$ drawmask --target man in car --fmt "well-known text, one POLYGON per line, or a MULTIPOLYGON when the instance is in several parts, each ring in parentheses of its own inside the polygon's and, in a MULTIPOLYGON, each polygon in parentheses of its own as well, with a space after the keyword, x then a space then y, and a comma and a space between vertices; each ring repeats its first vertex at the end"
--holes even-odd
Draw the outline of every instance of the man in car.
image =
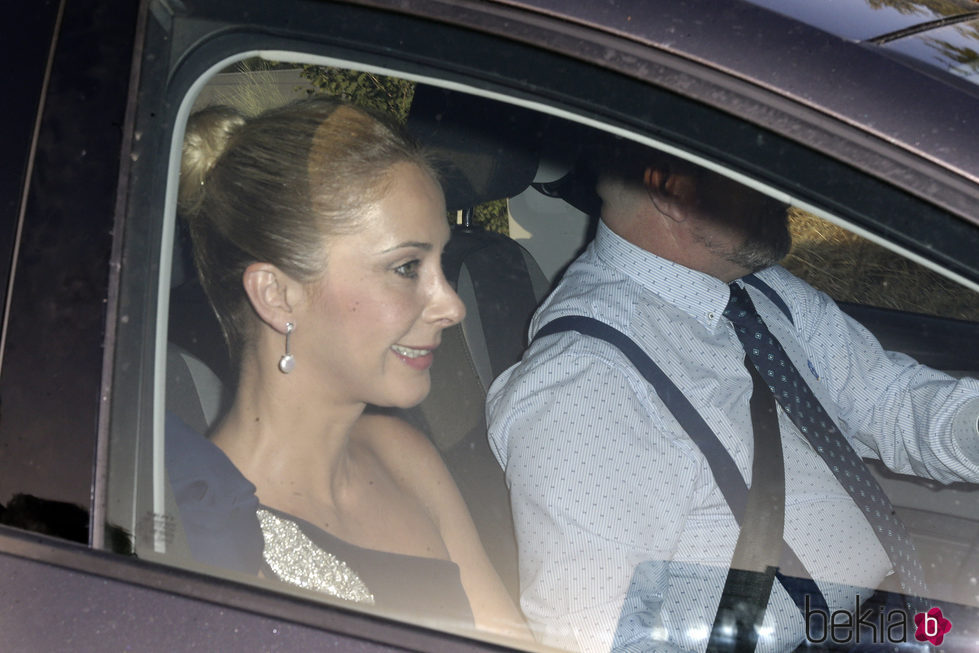
MULTIPOLYGON (((893 570, 895 588, 924 593, 914 553, 896 565, 886 550, 910 546, 900 525, 889 521, 891 509, 870 485, 859 457, 877 458, 894 471, 949 482, 979 480, 979 381, 953 378, 920 365, 904 355, 884 351, 869 332, 843 314, 831 299, 776 265, 790 247, 785 205, 731 180, 659 152, 619 152, 597 183, 603 207, 596 237, 531 321, 531 337, 559 316, 582 315, 602 321, 639 346, 688 399, 750 486, 754 456, 777 461, 771 450, 755 450, 750 398, 754 390, 778 394, 775 441, 781 440, 784 475, 784 541, 803 568, 782 568, 786 575, 811 576, 817 584, 791 588, 785 578, 774 583, 757 644, 758 651, 792 651, 811 631, 813 605, 853 611, 855 595, 869 596, 893 570), (810 393, 789 397, 780 386, 754 388, 749 363, 766 376, 771 370, 747 356, 741 337, 770 338, 742 325, 755 311, 780 346, 760 356, 795 369, 787 382, 805 381, 810 393), (796 423, 800 410, 785 409, 782 401, 815 404, 826 412, 802 418, 827 423, 828 440, 813 440, 796 423)), ((544 644, 596 651, 622 646, 701 652, 707 644, 740 528, 703 452, 620 346, 569 329, 535 339, 523 359, 494 382, 487 399, 491 444, 510 485, 520 556, 521 606, 544 644)))

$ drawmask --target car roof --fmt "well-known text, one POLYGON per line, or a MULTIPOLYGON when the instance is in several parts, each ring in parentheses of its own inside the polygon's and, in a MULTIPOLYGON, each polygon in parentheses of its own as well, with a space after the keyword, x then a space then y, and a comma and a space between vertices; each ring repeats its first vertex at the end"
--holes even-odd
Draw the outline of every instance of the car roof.
MULTIPOLYGON (((564 0, 491 0, 497 4, 519 7, 654 47, 747 81, 872 135, 974 182, 979 182, 979 132, 973 129, 979 86, 949 72, 945 61, 928 59, 934 51, 920 46, 943 29, 964 25, 975 51, 979 51, 979 2, 968 0, 725 0, 607 0, 568 3, 564 0)), ((978 64, 973 63, 972 81, 977 81, 978 64)))

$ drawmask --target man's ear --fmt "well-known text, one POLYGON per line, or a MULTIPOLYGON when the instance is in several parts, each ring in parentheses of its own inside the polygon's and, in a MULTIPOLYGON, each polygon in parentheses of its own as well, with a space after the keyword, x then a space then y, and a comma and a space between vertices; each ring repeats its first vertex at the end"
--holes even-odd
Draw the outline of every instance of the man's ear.
POLYGON ((643 184, 647 191, 654 191, 662 195, 667 195, 669 192, 667 185, 670 179, 671 173, 669 165, 664 163, 660 165, 650 166, 645 169, 643 176, 643 184))
POLYGON ((673 222, 679 224, 685 222, 687 218, 687 211, 692 188, 690 178, 683 174, 677 174, 666 161, 648 166, 644 171, 643 185, 649 200, 656 214, 668 218, 673 222))
POLYGON ((295 321, 295 311, 303 296, 303 286, 276 266, 268 263, 256 262, 248 266, 243 273, 242 284, 252 306, 260 318, 276 330, 284 333, 286 323, 295 321))

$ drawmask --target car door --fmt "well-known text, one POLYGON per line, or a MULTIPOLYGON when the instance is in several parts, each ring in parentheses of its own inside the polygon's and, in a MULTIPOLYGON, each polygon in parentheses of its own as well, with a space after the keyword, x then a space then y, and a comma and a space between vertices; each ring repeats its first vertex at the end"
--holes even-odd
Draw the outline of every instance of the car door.
MULTIPOLYGON (((345 602, 201 564, 188 553, 164 464, 167 413, 175 396, 167 356, 177 343, 222 382, 179 402, 205 416, 204 430, 220 414, 222 386, 232 385, 223 346, 205 298, 182 294, 195 275, 177 207, 181 148, 187 119, 197 108, 216 103, 279 102, 314 91, 360 97, 358 87, 405 89, 462 106, 469 117, 446 142, 420 129, 455 164, 442 184, 461 223, 469 207, 491 200, 510 204, 503 235, 475 235, 487 259, 460 263, 454 283, 470 304, 459 347, 430 403, 403 417, 429 431, 461 486, 478 476, 467 499, 488 550, 494 534, 497 567, 505 577, 516 565, 502 475, 485 446, 482 397, 494 376, 520 356, 529 313, 594 234, 594 203, 543 196, 540 185, 559 178, 581 160, 582 146, 627 139, 680 156, 796 206, 800 234, 843 231, 797 251, 793 270, 839 300, 886 344, 937 367, 974 377, 979 363, 965 345, 975 341, 978 231, 973 211, 979 194, 973 181, 919 160, 864 130, 707 65, 594 26, 491 3, 389 3, 169 1, 130 3, 100 0, 93 9, 65 0, 40 26, 37 47, 55 34, 47 76, 37 83, 40 111, 31 151, 23 143, 12 153, 29 164, 24 197, 13 262, 3 344, 0 504, 21 493, 43 501, 25 506, 29 517, 0 532, 0 565, 15 582, 4 587, 5 629, 17 648, 110 647, 136 641, 160 650, 187 647, 484 649, 509 644, 476 629, 360 609, 345 602), (921 267, 871 279, 867 254, 851 235, 880 246, 874 255, 898 268, 921 267), (913 277, 912 301, 873 301, 913 277), (847 281, 835 287, 809 272, 818 266, 847 281), (935 310, 919 300, 941 293, 952 298, 935 310), (828 248, 851 260, 849 268, 825 256, 828 248), (907 188, 900 178, 920 174, 907 188)), ((975 612, 974 579, 979 531, 973 486, 942 489, 897 477, 889 487, 934 564, 949 601, 965 606, 955 634, 968 633, 975 612)), ((457 225, 458 243, 480 230, 457 225)), ((429 124, 444 114, 429 108, 429 124)))

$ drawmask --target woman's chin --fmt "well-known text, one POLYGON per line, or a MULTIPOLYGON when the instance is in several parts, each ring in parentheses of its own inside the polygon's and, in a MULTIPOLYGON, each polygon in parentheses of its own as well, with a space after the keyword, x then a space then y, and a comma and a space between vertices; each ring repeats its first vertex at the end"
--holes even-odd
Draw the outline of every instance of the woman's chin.
POLYGON ((430 393, 431 387, 430 380, 426 374, 424 380, 420 380, 411 388, 405 388, 396 393, 392 393, 384 403, 376 403, 378 405, 390 408, 403 409, 407 410, 415 407, 422 403, 430 393))

